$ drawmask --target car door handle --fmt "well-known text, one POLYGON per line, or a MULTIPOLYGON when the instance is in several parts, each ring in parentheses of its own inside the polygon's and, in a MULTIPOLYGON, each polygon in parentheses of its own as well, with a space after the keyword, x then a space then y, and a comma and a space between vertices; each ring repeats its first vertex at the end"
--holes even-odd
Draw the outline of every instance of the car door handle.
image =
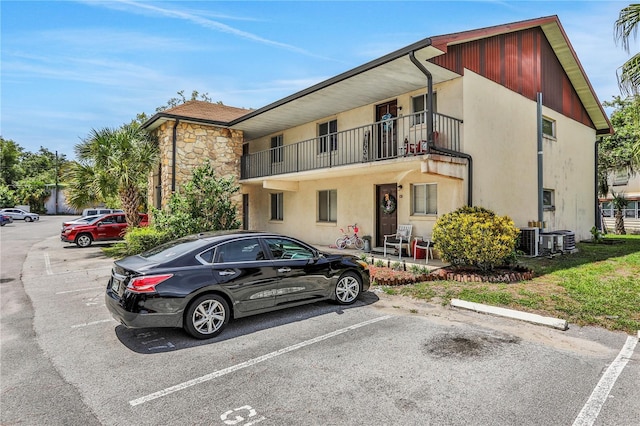
POLYGON ((291 272, 291 268, 287 267, 282 267, 284 268, 279 268, 278 271, 280 273, 286 273, 291 272))
POLYGON ((219 271, 219 275, 222 276, 226 276, 233 275, 236 273, 232 270, 228 269, 227 270, 221 271, 219 271))

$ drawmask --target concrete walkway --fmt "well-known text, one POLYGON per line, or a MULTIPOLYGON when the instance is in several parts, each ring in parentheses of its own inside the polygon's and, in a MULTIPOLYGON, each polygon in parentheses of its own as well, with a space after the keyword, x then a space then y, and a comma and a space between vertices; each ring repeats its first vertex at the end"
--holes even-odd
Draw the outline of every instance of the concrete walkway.
POLYGON ((438 269, 448 265, 440 259, 418 259, 414 260, 412 256, 404 256, 399 259, 397 254, 391 254, 388 252, 386 258, 383 254, 383 248, 379 247, 373 248, 371 252, 367 253, 362 250, 352 249, 354 248, 341 249, 335 248, 337 247, 315 245, 315 247, 321 251, 332 253, 338 253, 351 254, 358 257, 365 256, 368 263, 373 264, 381 259, 386 266, 392 266, 399 262, 405 264, 408 270, 412 265, 417 265, 422 267, 426 267, 430 270, 438 269))

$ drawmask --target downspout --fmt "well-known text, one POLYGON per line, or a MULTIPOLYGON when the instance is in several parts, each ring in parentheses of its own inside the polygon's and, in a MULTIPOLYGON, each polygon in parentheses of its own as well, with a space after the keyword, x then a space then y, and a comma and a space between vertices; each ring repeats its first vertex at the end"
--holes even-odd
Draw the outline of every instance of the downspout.
POLYGON ((544 223, 543 212, 543 195, 544 191, 543 186, 543 132, 542 127, 543 123, 542 112, 542 93, 538 91, 537 96, 537 161, 538 183, 538 220, 540 229, 544 228, 543 221, 544 223))
POLYGON ((176 187, 176 163, 177 155, 176 151, 177 145, 177 128, 179 124, 180 120, 176 119, 173 127, 172 140, 172 180, 171 187, 172 193, 175 193, 176 187))
POLYGON ((409 56, 411 61, 427 78, 427 108, 429 112, 426 117, 427 131, 427 140, 429 153, 437 153, 459 158, 467 159, 468 169, 467 190, 468 197, 467 204, 469 207, 473 206, 472 198, 473 174, 472 157, 468 154, 439 147, 436 146, 433 135, 433 80, 432 75, 424 65, 422 64, 415 58, 414 51, 410 51, 409 56))

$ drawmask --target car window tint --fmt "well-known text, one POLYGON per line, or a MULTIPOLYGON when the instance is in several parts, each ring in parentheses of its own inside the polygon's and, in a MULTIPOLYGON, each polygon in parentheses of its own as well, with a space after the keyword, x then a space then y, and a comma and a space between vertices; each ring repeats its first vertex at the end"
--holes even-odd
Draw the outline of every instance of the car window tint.
POLYGON ((210 264, 213 263, 213 257, 215 249, 213 248, 201 253, 198 255, 202 260, 203 261, 210 264))
POLYGON ((243 262, 265 260, 265 257, 258 239, 254 238, 249 238, 225 243, 219 246, 216 252, 216 263, 243 262))
POLYGON ((315 257, 313 251, 295 241, 283 238, 265 238, 266 241, 270 249, 273 259, 307 259, 315 257))
POLYGON ((203 243, 200 239, 186 238, 184 239, 180 239, 174 240, 156 247, 140 254, 140 256, 151 261, 164 262, 173 259, 198 248, 202 248, 203 243))

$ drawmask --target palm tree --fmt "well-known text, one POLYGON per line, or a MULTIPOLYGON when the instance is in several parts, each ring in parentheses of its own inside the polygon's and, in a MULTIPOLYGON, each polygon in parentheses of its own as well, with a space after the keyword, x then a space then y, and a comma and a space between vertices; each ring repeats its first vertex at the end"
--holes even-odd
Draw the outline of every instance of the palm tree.
POLYGON ((73 168, 71 175, 72 187, 70 191, 70 203, 75 206, 86 204, 88 200, 105 199, 116 196, 120 199, 129 226, 137 226, 140 220, 138 213, 139 207, 144 201, 147 189, 147 181, 149 173, 157 161, 158 147, 155 139, 136 122, 132 122, 117 129, 106 128, 99 130, 92 130, 89 136, 81 143, 75 146, 75 150, 78 162, 73 168))
MULTIPOLYGON (((640 4, 632 4, 621 10, 618 18, 615 23, 615 37, 616 41, 620 41, 624 49, 629 53, 629 43, 631 36, 635 39, 640 25, 640 4)), ((637 53, 623 64, 618 74, 618 79, 620 88, 623 94, 636 95, 640 92, 640 53, 637 53)))
POLYGON ((624 194, 620 192, 616 193, 612 190, 611 192, 613 197, 612 202, 613 207, 615 210, 615 233, 619 235, 623 235, 627 233, 624 226, 624 219, 623 210, 627 207, 628 201, 624 195, 624 194))

